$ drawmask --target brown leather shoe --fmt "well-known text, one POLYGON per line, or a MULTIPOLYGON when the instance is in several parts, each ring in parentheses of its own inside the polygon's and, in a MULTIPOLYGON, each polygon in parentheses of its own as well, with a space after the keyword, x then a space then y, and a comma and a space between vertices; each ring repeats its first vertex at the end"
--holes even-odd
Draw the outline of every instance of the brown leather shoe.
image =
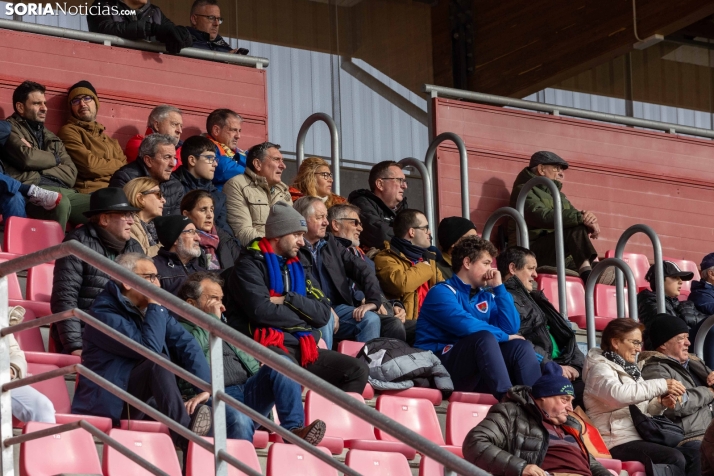
POLYGON ((326 425, 324 421, 318 419, 314 421, 309 425, 291 430, 292 433, 314 446, 318 445, 322 440, 326 431, 326 425))

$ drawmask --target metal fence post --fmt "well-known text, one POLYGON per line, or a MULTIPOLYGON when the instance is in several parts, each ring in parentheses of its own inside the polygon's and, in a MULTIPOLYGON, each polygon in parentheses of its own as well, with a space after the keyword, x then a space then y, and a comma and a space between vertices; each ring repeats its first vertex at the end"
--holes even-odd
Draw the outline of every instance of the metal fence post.
POLYGON ((213 421, 214 446, 215 470, 215 476, 228 476, 228 463, 219 457, 219 452, 226 449, 226 440, 227 436, 226 427, 226 405, 223 400, 216 398, 218 393, 224 390, 223 342, 223 341, 212 332, 209 335, 209 348, 210 356, 213 421))
POLYGON ((332 117, 325 113, 314 113, 307 118, 302 125, 299 131, 296 144, 296 157, 298 170, 304 159, 304 145, 307 133, 310 128, 315 122, 322 121, 328 126, 331 140, 331 167, 333 175, 333 180, 334 193, 340 195, 340 161, 339 138, 337 127, 332 117))
MULTIPOLYGON (((12 407, 10 391, 2 391, 0 394, 0 441, 13 437, 12 430, 12 407)), ((10 336, 0 337, 0 387, 11 380, 9 343, 9 339, 14 338, 10 336)), ((9 321, 8 280, 7 276, 0 277, 0 328, 4 328, 9 326, 9 321)), ((1 445, 0 465, 1 465, 2 476, 14 476, 14 466, 13 447, 9 446, 1 445)))
POLYGON ((714 315, 707 318, 701 325, 696 335, 693 348, 694 352, 699 358, 704 359, 703 349, 706 337, 709 332, 714 325, 714 315))
POLYGON ((468 168, 468 157, 465 144, 460 136, 452 132, 444 132, 436 137, 430 144, 426 153, 425 160, 425 164, 430 177, 434 178, 434 164, 435 156, 438 146, 443 142, 449 140, 453 142, 459 150, 460 162, 461 190, 462 214, 462 218, 470 219, 469 175, 468 168))
POLYGON ((500 218, 509 217, 515 221, 518 232, 517 237, 517 244, 522 247, 529 248, 528 228, 523 216, 518 210, 510 207, 502 207, 493 212, 486 222, 483 229, 482 236, 483 239, 490 240, 490 238, 493 228, 500 218))
POLYGON ((423 183, 423 189, 425 205, 425 214, 432 230, 435 232, 438 226, 438 225, 434 211, 434 200, 431 176, 424 162, 412 157, 408 157, 399 161, 399 164, 404 167, 407 166, 414 167, 420 173, 423 183))
MULTIPOLYGON (((657 234, 651 227, 643 224, 634 224, 624 231, 618 240, 615 251, 615 257, 622 259, 626 245, 630 238, 635 234, 639 232, 644 233, 651 241, 654 253, 655 269, 655 289, 657 300, 658 313, 665 313, 665 303, 662 250, 661 243, 657 234)), ((623 285, 622 272, 618 269, 616 272, 616 286, 617 308, 618 315, 624 315, 624 290, 623 285)), ((637 294, 637 288, 633 287, 629 289, 629 294, 637 294)))

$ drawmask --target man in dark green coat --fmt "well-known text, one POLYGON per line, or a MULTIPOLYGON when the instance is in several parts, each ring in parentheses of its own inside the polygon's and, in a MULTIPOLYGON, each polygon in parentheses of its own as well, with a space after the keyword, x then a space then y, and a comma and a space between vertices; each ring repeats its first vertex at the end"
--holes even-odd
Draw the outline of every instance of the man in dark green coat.
MULTIPOLYGON (((590 240, 599 237, 600 229, 596 216, 590 211, 580 211, 574 208, 564 194, 560 192, 562 210, 563 230, 566 261, 566 267, 579 273, 585 283, 590 273, 592 261, 598 256, 590 240)), ((554 222, 554 200, 549 189, 540 185, 531 189, 527 195, 524 208, 524 217, 529 229, 530 248, 536 255, 541 266, 556 266, 554 222)), ((558 189, 561 190, 565 170, 570 166, 567 162, 553 152, 539 151, 532 155, 529 165, 520 172, 515 181, 510 199, 510 206, 515 208, 518 196, 524 185, 533 178, 541 176, 553 180, 558 189)), ((509 244, 516 245, 516 230, 514 221, 509 221, 509 244)))

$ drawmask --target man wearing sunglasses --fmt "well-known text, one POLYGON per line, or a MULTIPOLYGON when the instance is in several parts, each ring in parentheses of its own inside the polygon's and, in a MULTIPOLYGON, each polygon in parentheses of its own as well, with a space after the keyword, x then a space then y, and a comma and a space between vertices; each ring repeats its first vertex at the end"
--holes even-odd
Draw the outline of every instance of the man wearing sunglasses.
POLYGON ((162 247, 153 259, 159 274, 161 275, 160 282, 161 287, 171 293, 176 295, 189 275, 193 273, 206 270, 200 264, 198 259, 201 255, 200 240, 196 227, 188 217, 184 216, 155 217, 154 222, 159 241, 162 247))
POLYGON ((70 87, 67 99, 70 111, 70 115, 65 125, 59 130, 58 134, 77 169, 77 178, 74 188, 81 193, 91 193, 101 188, 107 187, 114 172, 127 163, 126 158, 118 141, 105 134, 105 127, 96 121, 99 104, 98 96, 95 89, 91 83, 83 80, 78 82, 70 87))
POLYGON ((234 49, 219 35, 219 28, 223 21, 217 0, 195 0, 191 8, 190 21, 191 25, 188 30, 192 37, 193 41, 193 47, 196 48, 228 53, 238 53, 239 48, 234 49))

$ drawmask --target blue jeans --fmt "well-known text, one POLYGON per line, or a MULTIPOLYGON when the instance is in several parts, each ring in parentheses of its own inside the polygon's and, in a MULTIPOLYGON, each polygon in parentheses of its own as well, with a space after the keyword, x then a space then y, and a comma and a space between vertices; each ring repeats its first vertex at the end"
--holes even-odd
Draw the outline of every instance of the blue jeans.
POLYGON ((342 304, 334 307, 335 313, 339 316, 340 326, 335 337, 338 340, 354 340, 360 342, 367 342, 373 339, 380 337, 380 320, 379 315, 371 311, 366 312, 361 320, 358 323, 352 316, 355 307, 342 304))
POLYGON ((322 340, 326 343, 327 349, 332 350, 334 339, 334 316, 331 311, 330 317, 326 325, 320 328, 319 329, 322 336, 322 340))
POLYGON ((19 189, 22 184, 17 180, 2 173, 0 173, 0 210, 5 221, 11 216, 26 217, 25 207, 26 203, 24 198, 19 191, 19 189))
MULTIPOLYGON (((288 430, 304 427, 304 413, 301 396, 302 392, 301 387, 298 383, 265 365, 263 365, 257 373, 249 378, 244 384, 226 387, 225 392, 232 397, 265 416, 268 416, 274 405, 280 421, 280 426, 288 430)), ((226 417, 227 437, 231 439, 241 439, 253 442, 253 436, 256 426, 255 422, 249 417, 230 406, 226 405, 226 417)))

